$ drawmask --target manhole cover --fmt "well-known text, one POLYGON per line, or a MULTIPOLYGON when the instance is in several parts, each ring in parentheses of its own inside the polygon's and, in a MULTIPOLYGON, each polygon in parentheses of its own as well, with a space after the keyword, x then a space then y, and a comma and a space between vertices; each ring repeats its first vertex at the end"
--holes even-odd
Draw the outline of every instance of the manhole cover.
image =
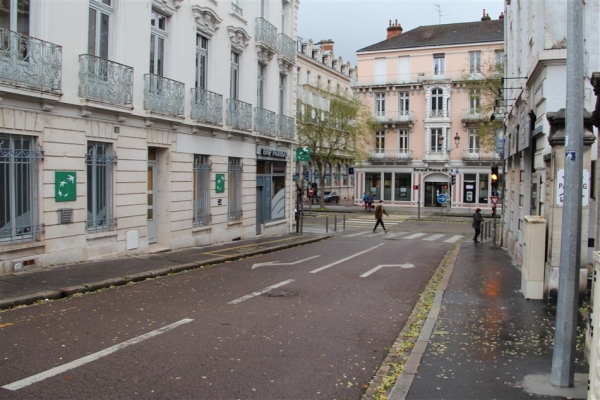
POLYGON ((283 289, 274 289, 267 292, 266 291, 266 295, 269 297, 292 297, 300 295, 298 294, 300 293, 294 291, 283 289))

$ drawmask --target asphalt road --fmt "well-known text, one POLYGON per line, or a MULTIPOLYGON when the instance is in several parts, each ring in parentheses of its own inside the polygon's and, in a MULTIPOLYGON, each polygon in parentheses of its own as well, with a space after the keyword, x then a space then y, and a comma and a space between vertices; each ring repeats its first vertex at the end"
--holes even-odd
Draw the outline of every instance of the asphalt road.
POLYGON ((395 227, 389 234, 372 236, 370 227, 318 243, 156 279, 27 308, 16 309, 3 313, 0 334, 0 398, 39 399, 122 399, 127 398, 164 399, 359 399, 405 323, 421 292, 443 258, 461 235, 410 234, 395 227))

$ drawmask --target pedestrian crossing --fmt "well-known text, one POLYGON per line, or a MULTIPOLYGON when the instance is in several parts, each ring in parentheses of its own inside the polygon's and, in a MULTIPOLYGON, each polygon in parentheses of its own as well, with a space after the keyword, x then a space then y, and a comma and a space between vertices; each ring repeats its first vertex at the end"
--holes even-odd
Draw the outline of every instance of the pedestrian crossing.
POLYGON ((391 231, 387 233, 380 229, 378 232, 373 233, 370 231, 365 231, 355 232, 344 236, 347 237, 383 237, 387 239, 396 238, 403 240, 413 240, 417 239, 427 241, 435 241, 439 240, 445 243, 454 243, 462 239, 465 235, 443 234, 433 234, 420 232, 418 233, 391 231))

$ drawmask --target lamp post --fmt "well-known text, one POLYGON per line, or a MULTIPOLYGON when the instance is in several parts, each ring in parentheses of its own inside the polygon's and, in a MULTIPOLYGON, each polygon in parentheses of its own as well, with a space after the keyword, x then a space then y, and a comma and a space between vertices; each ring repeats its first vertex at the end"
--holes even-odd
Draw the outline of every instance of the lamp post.
MULTIPOLYGON (((451 168, 448 174, 448 197, 446 201, 446 206, 448 214, 451 208, 452 186, 452 173, 451 168)), ((445 150, 449 157, 451 152, 459 147, 460 141, 460 136, 458 132, 455 133, 454 140, 455 146, 450 148, 446 148, 445 150)), ((437 139, 441 142, 444 138, 444 134, 440 134, 437 139)))

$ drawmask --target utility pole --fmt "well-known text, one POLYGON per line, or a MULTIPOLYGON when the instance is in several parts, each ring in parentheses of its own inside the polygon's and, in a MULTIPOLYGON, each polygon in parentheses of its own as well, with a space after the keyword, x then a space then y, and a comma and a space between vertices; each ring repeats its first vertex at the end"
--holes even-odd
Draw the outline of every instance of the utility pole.
POLYGON ((576 329, 578 314, 578 270, 580 266, 581 246, 583 143, 583 100, 584 86, 583 37, 583 0, 569 0, 567 6, 567 86, 565 148, 565 184, 563 210, 561 246, 556 324, 551 375, 551 384, 560 387, 572 387, 574 383, 574 357, 576 341, 576 329))

